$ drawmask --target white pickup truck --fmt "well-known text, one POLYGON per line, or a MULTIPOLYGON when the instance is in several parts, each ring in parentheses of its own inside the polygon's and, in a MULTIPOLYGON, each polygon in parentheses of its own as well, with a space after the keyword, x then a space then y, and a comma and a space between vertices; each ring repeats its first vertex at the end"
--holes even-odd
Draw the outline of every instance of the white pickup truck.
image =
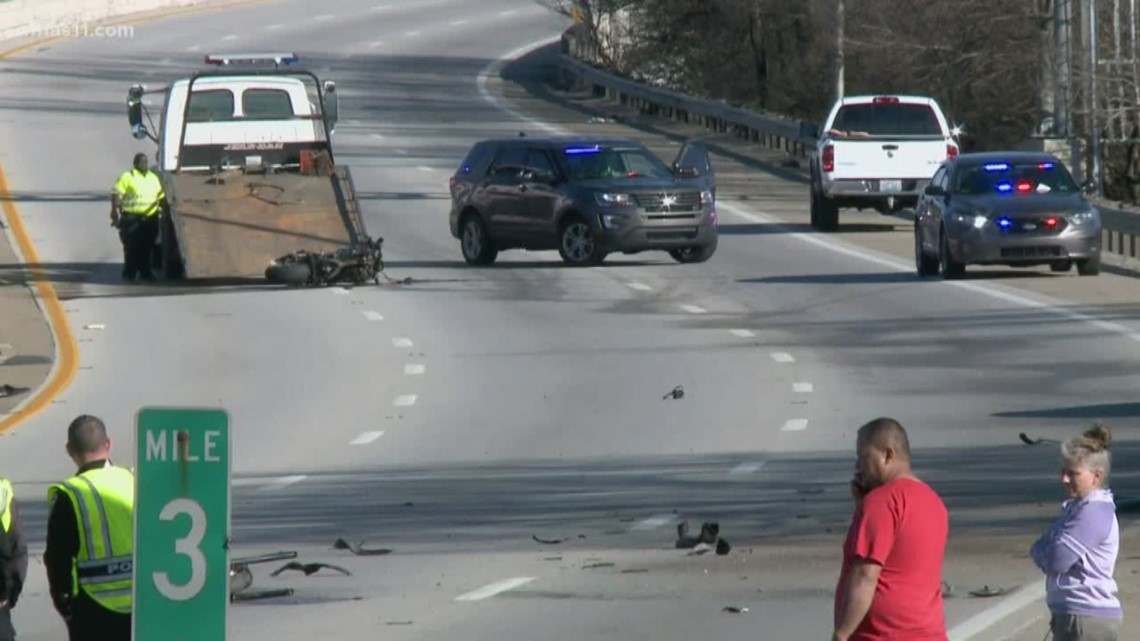
POLYGON ((811 132, 818 141, 810 159, 811 189, 811 223, 813 228, 831 232, 837 228, 839 208, 875 209, 885 214, 916 203, 919 195, 941 163, 959 152, 956 136, 937 101, 929 97, 902 95, 881 96, 860 95, 841 98, 833 105, 821 131, 811 132))

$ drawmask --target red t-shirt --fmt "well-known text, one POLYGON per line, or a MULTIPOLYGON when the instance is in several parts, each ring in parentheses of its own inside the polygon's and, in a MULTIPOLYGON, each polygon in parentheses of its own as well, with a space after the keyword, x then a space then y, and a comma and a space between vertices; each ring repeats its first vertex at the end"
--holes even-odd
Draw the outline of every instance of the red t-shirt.
POLYGON ((835 618, 839 620, 848 575, 855 557, 867 558, 883 567, 869 611, 850 641, 947 641, 941 586, 943 561, 948 533, 948 513, 940 497, 925 483, 911 478, 897 478, 869 492, 856 510, 844 544, 844 557, 835 600, 835 618))

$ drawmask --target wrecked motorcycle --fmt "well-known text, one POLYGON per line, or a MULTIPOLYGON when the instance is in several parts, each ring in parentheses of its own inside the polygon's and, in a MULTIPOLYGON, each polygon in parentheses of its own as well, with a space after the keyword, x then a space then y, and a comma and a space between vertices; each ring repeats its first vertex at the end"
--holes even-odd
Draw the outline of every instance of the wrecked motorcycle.
POLYGON ((315 253, 302 250, 272 260, 265 273, 266 279, 273 283, 297 287, 304 286, 323 286, 341 282, 362 285, 369 281, 377 285, 384 268, 382 254, 383 237, 378 237, 375 241, 365 235, 364 242, 332 252, 315 253))

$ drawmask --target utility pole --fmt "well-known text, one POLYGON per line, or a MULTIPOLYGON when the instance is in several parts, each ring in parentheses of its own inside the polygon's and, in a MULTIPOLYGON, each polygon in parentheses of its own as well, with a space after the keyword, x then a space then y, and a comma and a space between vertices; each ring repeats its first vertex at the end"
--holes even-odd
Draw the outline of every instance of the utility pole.
POLYGON ((1071 134, 1071 126, 1069 112, 1069 96, 1070 70, 1069 66, 1070 46, 1070 39, 1071 7, 1070 0, 1054 0, 1054 40, 1055 66, 1056 72, 1054 85, 1056 90, 1054 101, 1054 124, 1056 136, 1067 139, 1071 134))
POLYGON ((836 30, 837 34, 836 49, 836 100, 842 99, 845 94, 844 68, 845 64, 844 45, 844 28, 845 24, 844 9, 845 0, 836 0, 836 30))
POLYGON ((1086 67, 1087 75, 1085 100, 1087 117, 1088 136, 1090 143, 1092 178, 1095 183, 1097 196, 1103 197, 1103 170, 1101 156, 1101 140, 1099 119, 1097 115, 1099 104, 1097 97, 1097 75, 1099 62, 1096 33, 1097 25, 1095 0, 1084 0, 1082 8, 1083 36, 1086 52, 1086 67))

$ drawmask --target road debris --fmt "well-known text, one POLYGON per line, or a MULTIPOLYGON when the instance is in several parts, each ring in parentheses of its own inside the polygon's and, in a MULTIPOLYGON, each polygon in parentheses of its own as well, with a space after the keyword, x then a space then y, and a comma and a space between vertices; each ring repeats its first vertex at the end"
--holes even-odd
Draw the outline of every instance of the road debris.
POLYGON ((390 554, 393 550, 385 548, 367 548, 363 547, 363 541, 352 545, 342 538, 338 538, 332 546, 336 549, 348 550, 355 555, 360 556, 383 555, 390 554))
POLYGON ((675 545, 677 549, 694 548, 690 555, 703 554, 715 546, 717 555, 727 555, 731 549, 731 545, 725 540, 719 537, 719 524, 715 522, 706 522, 702 524, 700 536, 695 537, 688 535, 688 522, 684 521, 677 526, 678 538, 675 545))
POLYGON ((746 607, 726 606, 721 610, 725 612, 736 613, 746 613, 750 610, 746 607))
POLYGON ((663 400, 671 398, 676 399, 680 399, 684 397, 684 391, 682 386, 678 385, 669 392, 662 396, 663 400))
POLYGON ((1059 441, 1040 437, 1035 439, 1030 438, 1025 432, 1021 432, 1019 435, 1020 440, 1027 445, 1035 445, 1047 443, 1054 444, 1059 444, 1059 441))
POLYGON ((351 576, 351 572, 342 567, 318 562, 304 564, 295 561, 286 564, 273 572, 270 576, 276 576, 287 570, 296 570, 301 571, 307 576, 314 574, 324 568, 326 568, 340 572, 347 576, 351 576))
POLYGON ((233 559, 230 564, 229 580, 230 601, 235 602, 289 596, 293 595, 293 588, 283 588, 248 592, 253 582, 252 570, 248 567, 253 564, 296 558, 298 553, 294 551, 283 551, 258 556, 233 559))
POLYGON ((614 567, 615 564, 611 562, 603 562, 599 563, 595 563, 587 565, 582 566, 581 569, 591 569, 607 567, 614 567))
POLYGON ((559 544, 563 543, 566 539, 544 539, 540 538, 536 535, 532 535, 532 539, 538 543, 547 544, 559 544))
POLYGON ((31 388, 23 387, 17 387, 6 384, 0 384, 0 397, 7 397, 14 396, 28 392, 31 388))
POLYGON ((990 588, 987 584, 980 590, 976 590, 969 592, 970 595, 975 597, 984 598, 1004 595, 1012 592, 1015 588, 990 588))

